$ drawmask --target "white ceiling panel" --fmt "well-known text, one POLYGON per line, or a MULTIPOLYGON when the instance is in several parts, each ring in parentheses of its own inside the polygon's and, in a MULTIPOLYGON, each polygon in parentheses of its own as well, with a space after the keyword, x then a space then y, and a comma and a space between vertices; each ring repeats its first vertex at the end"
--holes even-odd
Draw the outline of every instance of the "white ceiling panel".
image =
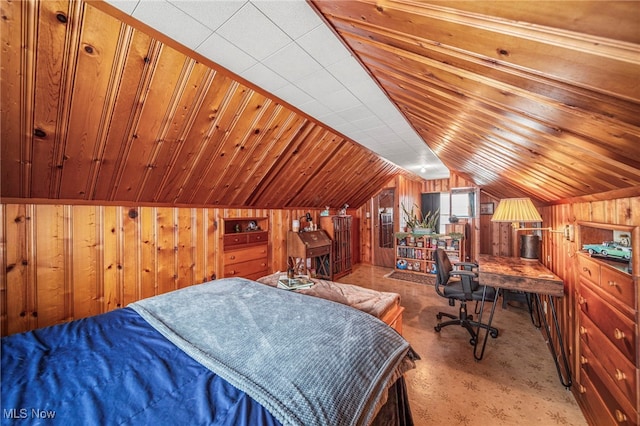
POLYGON ((181 0, 172 2, 174 5, 210 29, 215 31, 241 9, 245 2, 234 0, 217 0, 211 6, 203 7, 201 0, 181 0))
POLYGON ((242 75, 243 73, 259 63, 257 60, 232 44, 227 40, 216 33, 214 33, 194 50, 204 56, 208 58, 227 69, 233 69, 235 73, 242 75))
POLYGON ((318 62, 325 68, 335 63, 347 58, 351 58, 351 54, 333 34, 326 26, 319 26, 295 41, 318 62))
POLYGON ((240 74, 242 77, 250 81, 264 89, 272 93, 282 88, 290 83, 278 74, 259 62, 257 62, 240 74))
POLYGON ((319 98, 323 96, 345 90, 345 87, 329 73, 325 69, 321 69, 296 82, 296 86, 303 90, 314 98, 319 98))
POLYGON ((322 69, 319 63, 316 61, 299 46, 296 43, 292 42, 283 48, 263 61, 265 65, 292 83, 303 79, 307 76, 322 69))
POLYGON ((260 0, 251 2, 284 32, 289 35, 294 41, 316 28, 324 25, 319 16, 307 5, 305 1, 287 1, 260 0))
POLYGON ((263 14, 262 12, 250 3, 247 3, 215 32, 220 35, 253 57, 258 60, 263 60, 281 49, 291 43, 292 39, 263 14))

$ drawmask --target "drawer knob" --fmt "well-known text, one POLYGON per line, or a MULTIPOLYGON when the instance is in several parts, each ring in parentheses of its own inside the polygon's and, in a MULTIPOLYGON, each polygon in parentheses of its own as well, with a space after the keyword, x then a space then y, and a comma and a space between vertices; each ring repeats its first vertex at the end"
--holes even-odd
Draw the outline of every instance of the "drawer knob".
POLYGON ((615 378, 619 381, 625 380, 626 378, 626 377, 625 373, 620 370, 616 368, 615 374, 615 378))
POLYGON ((591 271, 588 269, 590 268, 584 267, 582 268, 583 272, 588 273, 588 275, 591 275, 591 271))
POLYGON ((579 387, 579 392, 582 394, 586 393, 586 389, 587 390, 585 386, 581 385, 579 387))
POLYGON ((615 410, 615 414, 616 420, 620 423, 624 422, 627 420, 627 416, 619 410, 615 410))
POLYGON ((231 257, 230 255, 230 260, 235 260, 236 258, 233 254, 231 257))
POLYGON ((579 298, 578 302, 581 306, 582 305, 586 304, 587 301, 585 297, 579 296, 579 298))
POLYGON ((620 330, 617 327, 614 332, 614 335, 615 339, 620 340, 624 339, 625 337, 625 333, 620 330))
POLYGON ((580 358, 580 362, 583 366, 584 365, 588 363, 588 361, 586 357, 581 355, 580 358))
POLYGON ((587 334, 587 330, 586 327, 582 326, 580 326, 579 332, 581 335, 585 335, 587 334))
POLYGON ((613 281, 608 281, 608 285, 614 287, 618 285, 617 282, 613 281))

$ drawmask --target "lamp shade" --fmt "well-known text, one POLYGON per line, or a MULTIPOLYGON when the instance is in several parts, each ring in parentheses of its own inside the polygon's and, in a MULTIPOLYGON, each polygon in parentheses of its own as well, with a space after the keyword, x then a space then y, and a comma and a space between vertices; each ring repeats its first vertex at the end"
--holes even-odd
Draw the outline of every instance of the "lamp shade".
POLYGON ((529 198, 509 198, 507 199, 502 199, 498 205, 491 219, 492 222, 508 222, 512 223, 523 222, 542 222, 542 218, 529 198))

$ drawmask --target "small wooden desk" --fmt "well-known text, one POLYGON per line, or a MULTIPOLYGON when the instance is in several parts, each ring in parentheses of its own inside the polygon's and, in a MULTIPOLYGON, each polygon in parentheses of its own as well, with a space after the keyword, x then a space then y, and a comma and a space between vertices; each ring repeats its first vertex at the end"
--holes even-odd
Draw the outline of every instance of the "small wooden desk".
MULTIPOLYGON (((505 257, 486 255, 480 255, 478 259, 479 269, 479 282, 483 285, 487 285, 499 289, 515 290, 529 293, 534 296, 534 304, 542 321, 547 342, 552 353, 561 383, 568 388, 572 385, 571 373, 555 308, 554 297, 564 297, 564 285, 562 280, 538 261, 524 260, 517 257, 505 257), (561 368, 550 333, 550 329, 545 312, 542 312, 542 304, 540 300, 540 295, 548 296, 554 325, 558 338, 563 364, 561 368)), ((496 292, 489 319, 488 325, 491 325, 499 291, 496 292)), ((486 333, 484 339, 482 350, 486 344, 488 333, 486 333)))
POLYGON ((333 278, 331 263, 332 256, 331 249, 332 241, 323 229, 318 231, 296 232, 288 231, 287 242, 288 266, 294 269, 298 273, 309 275, 308 262, 316 269, 316 277, 332 280, 333 278))

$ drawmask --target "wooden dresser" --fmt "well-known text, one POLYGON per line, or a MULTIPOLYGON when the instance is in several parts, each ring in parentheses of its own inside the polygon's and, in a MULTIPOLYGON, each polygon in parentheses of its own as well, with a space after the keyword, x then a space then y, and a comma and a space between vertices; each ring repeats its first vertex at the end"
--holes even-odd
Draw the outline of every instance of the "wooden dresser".
POLYGON ((320 217, 320 227, 326 232, 333 243, 332 252, 332 279, 337 279, 352 272, 353 255, 352 242, 352 217, 347 215, 343 216, 337 215, 332 216, 324 216, 320 217))
MULTIPOLYGON (((589 423, 596 425, 640 425, 638 410, 640 366, 638 344, 638 294, 637 279, 629 271, 630 262, 619 262, 580 251, 577 256, 579 280, 577 289, 578 315, 578 357, 577 394, 589 423)), ((630 236, 638 231, 633 228, 591 223, 579 223, 580 248, 585 244, 599 244, 605 241, 615 241, 620 234, 630 236)), ((637 253, 637 243, 632 249, 637 253)))
POLYGON ((223 272, 222 277, 241 277, 251 279, 256 279, 269 274, 268 261, 268 218, 224 218, 223 248, 223 272))

